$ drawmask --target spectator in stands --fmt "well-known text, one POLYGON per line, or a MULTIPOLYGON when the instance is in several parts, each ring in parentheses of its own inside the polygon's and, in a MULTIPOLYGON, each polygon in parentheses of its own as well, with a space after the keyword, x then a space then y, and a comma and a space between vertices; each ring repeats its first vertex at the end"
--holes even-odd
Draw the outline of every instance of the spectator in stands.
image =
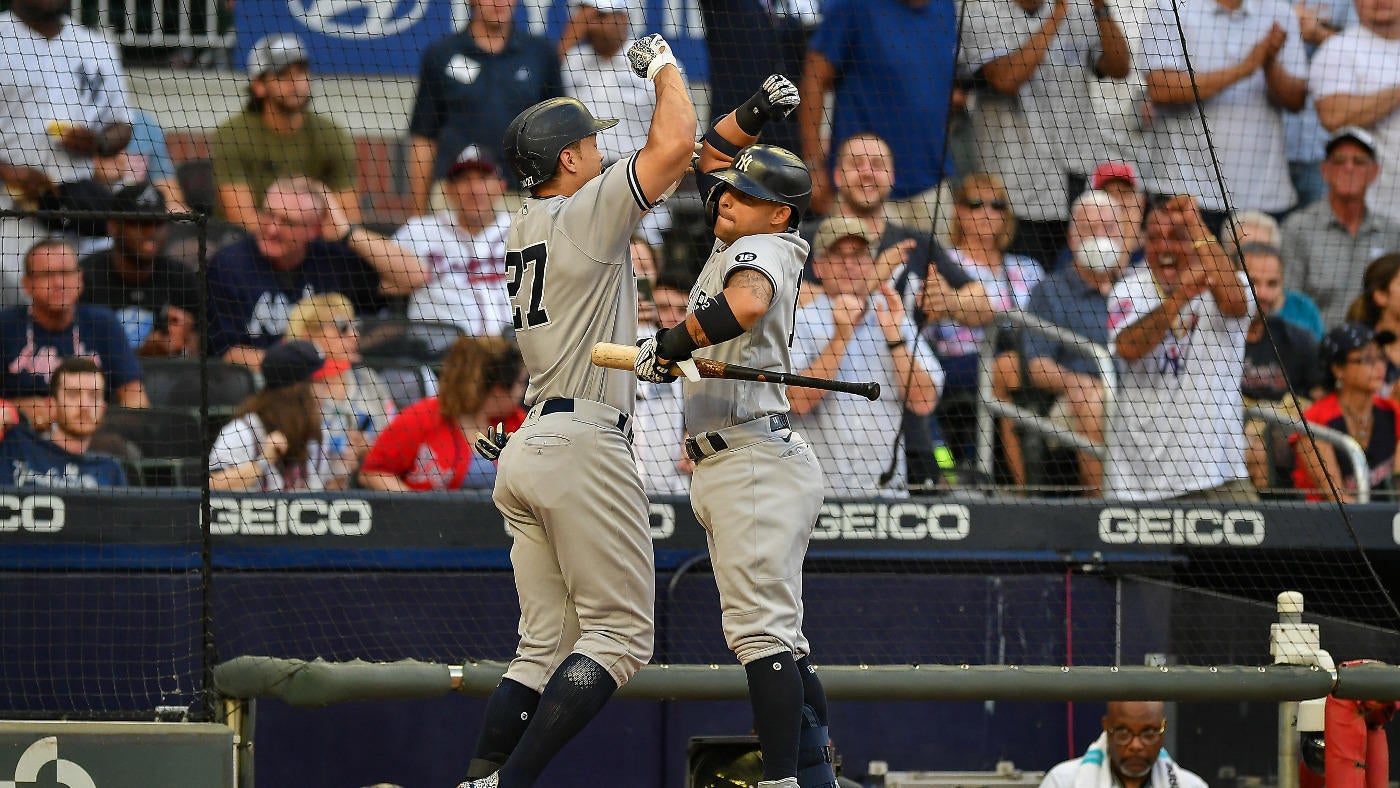
POLYGON ((1338 129, 1329 139, 1320 172, 1327 189, 1325 198, 1289 216, 1284 225, 1284 253, 1288 263, 1287 284, 1312 296, 1320 307, 1326 324, 1334 327, 1344 320, 1347 309, 1358 293, 1365 268, 1375 258, 1400 249, 1400 222, 1367 208, 1367 196, 1378 176, 1377 151, 1372 134, 1355 126, 1338 129))
POLYGON ((1110 464, 1105 470, 1105 496, 1118 500, 1143 501, 1170 499, 1226 502, 1257 499, 1244 463, 1244 434, 1240 385, 1247 331, 1256 307, 1244 273, 1237 270, 1209 229, 1194 198, 1178 194, 1155 207, 1146 218, 1146 266, 1130 269, 1115 286, 1109 298, 1109 351, 1120 360, 1117 399, 1111 418, 1110 464))
POLYGON ((448 209, 408 220, 393 236, 396 242, 414 252, 431 271, 431 280, 409 297, 408 318, 455 323, 472 336, 497 336, 512 326, 512 309, 505 287, 505 239, 511 216, 498 206, 506 187, 499 165, 479 146, 471 143, 462 150, 442 181, 448 209))
POLYGON ((1297 203, 1287 165, 1281 113, 1299 111, 1306 101, 1308 65, 1296 19, 1288 4, 1246 4, 1244 0, 1219 0, 1178 6, 1170 0, 1159 0, 1150 9, 1142 33, 1148 97, 1153 106, 1150 191, 1162 194, 1199 194, 1208 227, 1218 231, 1227 207, 1213 160, 1217 160, 1233 205, 1245 209, 1261 210, 1279 216, 1297 203))
MULTIPOLYGON (((680 386, 639 382, 637 388, 637 399, 632 415, 633 445, 643 489, 649 494, 684 495, 689 491, 689 478, 695 463, 684 453, 684 429, 680 386)), ((652 305, 649 318, 641 318, 643 304, 639 302, 639 337, 654 334, 659 327, 678 325, 686 316, 691 282, 672 272, 663 270, 655 276, 652 288, 652 305)), ((633 262, 640 279, 643 269, 634 240, 633 262)))
MULTIPOLYGON (((1043 269, 1034 259, 1006 252, 1016 231, 1016 215, 1000 180, 996 175, 974 174, 963 178, 954 192, 955 208, 951 239, 954 246, 949 252, 953 260, 982 285, 995 313, 1025 308, 1031 291, 1043 278, 1043 269)), ((978 346, 985 334, 984 329, 945 319, 936 322, 931 319, 925 331, 930 337, 947 377, 946 386, 940 388, 942 400, 959 395, 965 400, 975 395, 978 376, 978 346)), ((943 422, 949 437, 948 444, 965 457, 970 453, 972 424, 970 418, 960 414, 950 414, 943 422)))
MULTIPOLYGON (((709 107, 739 107, 753 95, 755 85, 761 85, 770 74, 781 74, 793 77, 801 73, 810 30, 821 20, 822 0, 705 0, 699 4, 704 26, 704 41, 709 63, 721 66, 711 68, 709 76, 709 107)), ((763 128, 763 142, 795 151, 802 150, 796 117, 770 120, 763 128)))
MULTIPOLYGON (((1363 448, 1370 471, 1369 482, 1373 490, 1392 488, 1397 444, 1400 440, 1400 407, 1392 400, 1379 395, 1385 378, 1386 358, 1381 348, 1396 341, 1396 336, 1389 332, 1376 332, 1363 324, 1347 322, 1330 330, 1319 345, 1320 358, 1325 368, 1328 393, 1306 410, 1304 417, 1310 422, 1326 426, 1351 436, 1363 448)), ((1300 431, 1293 439, 1299 453, 1294 486, 1308 492, 1308 500, 1338 500, 1355 503, 1357 472, 1346 453, 1338 452, 1331 443, 1314 440, 1300 431)))
POLYGON ((17 306, 0 311, 0 357, 4 363, 4 374, 0 376, 0 394, 16 405, 38 431, 49 427, 47 400, 51 386, 51 376, 63 358, 75 356, 89 357, 103 370, 110 400, 121 406, 143 408, 149 405, 142 381, 141 368, 116 315, 105 307, 78 303, 84 285, 75 249, 65 241, 49 239, 36 244, 25 257, 24 291, 33 299, 30 307, 17 306))
POLYGON ((210 141, 220 214, 231 222, 255 233, 260 230, 258 199, 276 180, 302 176, 322 182, 333 194, 351 225, 360 222, 359 196, 355 188, 356 151, 353 137, 328 116, 308 109, 313 92, 308 55, 300 39, 290 34, 273 34, 260 39, 250 51, 248 61, 249 97, 244 110, 221 124, 210 141))
POLYGON ((123 187, 114 197, 114 208, 121 213, 147 214, 149 218, 119 217, 108 221, 108 231, 114 242, 112 248, 87 256, 80 261, 85 279, 80 302, 103 306, 114 311, 121 322, 129 345, 145 356, 176 356, 199 353, 199 335, 196 318, 200 313, 200 283, 196 274, 162 253, 167 235, 168 220, 149 215, 165 215, 167 208, 164 194, 149 180, 123 187))
POLYGON ((1367 202, 1371 209, 1400 222, 1400 111, 1400 19, 1400 14, 1393 3, 1382 0, 1357 0, 1355 7, 1360 24, 1351 26, 1323 43, 1314 58, 1310 72, 1310 88, 1315 97, 1318 117, 1325 129, 1335 132, 1347 126, 1358 126, 1374 135, 1373 155, 1379 156, 1379 172, 1367 202))
POLYGON ((802 374, 824 378, 877 381, 885 394, 875 401, 835 395, 816 389, 794 388, 787 390, 795 429, 807 437, 823 466, 839 470, 826 476, 827 495, 850 497, 890 492, 903 494, 907 481, 906 458, 898 443, 906 408, 922 418, 932 414, 943 380, 942 367, 922 340, 898 293, 889 285, 887 271, 901 263, 914 244, 907 240, 883 253, 878 263, 873 255, 880 239, 857 217, 833 217, 822 223, 815 240, 814 270, 821 283, 819 289, 808 287, 799 299, 792 346, 792 366, 802 374))
POLYGON ((1159 701, 1113 701, 1106 704, 1101 733, 1083 756, 1060 763, 1047 772, 1039 788, 1147 788, 1151 786, 1181 788, 1206 788, 1207 783, 1198 776, 1182 767, 1163 750, 1163 739, 1167 724, 1163 703, 1159 701))
POLYGON ((342 441, 355 448, 359 459, 397 411, 386 383, 375 370, 359 365, 359 338, 353 308, 348 298, 339 293, 326 293, 304 297, 289 312, 285 339, 312 341, 328 360, 317 376, 318 399, 322 406, 323 428, 333 449, 340 449, 342 441))
MULTIPOLYGON (((63 360, 53 374, 50 402, 51 418, 47 430, 37 430, 21 418, 19 411, 8 401, 0 400, 0 466, 5 469, 0 476, 0 487, 34 486, 53 488, 88 489, 128 485, 127 478, 120 461, 96 446, 94 439, 106 414, 105 382, 100 369, 88 358, 72 357, 63 360)), ((111 440, 123 442, 118 436, 108 435, 111 440)))
POLYGON ((258 367, 265 349, 278 341, 284 334, 291 305, 308 294, 339 292, 348 297, 359 315, 374 314, 386 306, 385 296, 407 295, 427 282, 429 273, 416 255, 382 235, 350 221, 336 199, 321 183, 302 176, 274 181, 263 198, 256 235, 223 248, 210 261, 208 276, 209 352, 232 362, 258 367))
POLYGON ((822 6, 822 20, 810 39, 801 81, 801 104, 797 111, 802 154, 813 179, 812 213, 825 215, 832 203, 829 151, 858 132, 872 132, 887 141, 901 170, 890 195, 899 202, 890 206, 903 224, 926 230, 932 229, 938 186, 944 175, 945 138, 955 65, 957 11, 952 4, 923 0, 827 0, 822 6), (823 141, 826 97, 835 92, 829 140, 823 141))
MULTIPOLYGON (((1281 227, 1273 217, 1260 211, 1245 210, 1231 213, 1221 227, 1220 240, 1227 256, 1233 261, 1241 260, 1240 248, 1247 243, 1262 243, 1282 250, 1286 241, 1281 227)), ((1322 314, 1316 303, 1308 294, 1297 288, 1286 288, 1283 292, 1282 305, 1277 307, 1276 314, 1285 320, 1307 331, 1316 339, 1320 339, 1326 329, 1322 314)))
MULTIPOLYGON (((1354 301, 1347 313, 1347 320, 1362 323, 1379 332, 1388 332, 1400 335, 1400 254, 1391 253, 1376 259, 1367 267, 1363 280, 1362 294, 1354 301)), ((1388 361, 1382 394, 1394 399, 1400 394, 1395 385, 1400 379, 1400 342, 1381 345, 1388 361)))
POLYGON ((493 489, 497 470, 493 463, 473 454, 475 436, 502 422, 507 433, 518 428, 526 416, 521 404, 528 380, 519 351, 509 340, 496 337, 462 337, 453 345, 444 362, 439 395, 421 400, 398 415, 376 440, 359 473, 360 482, 365 488, 394 491, 432 491, 466 489, 493 489))
MULTIPOLYGON (((1271 410, 1286 418, 1297 419, 1312 400, 1321 393, 1322 371, 1318 361, 1317 342, 1310 333, 1277 315, 1283 299, 1282 285, 1284 264, 1278 247, 1258 242, 1247 242, 1240 250, 1257 302, 1257 308, 1248 327, 1241 384, 1244 405, 1271 410)), ((1271 487, 1271 466, 1275 464, 1279 448, 1272 436, 1285 434, 1260 419, 1246 419, 1246 465, 1256 490, 1271 487)))
POLYGON ((274 492, 330 489, 337 486, 330 453, 324 448, 319 406, 312 388, 312 377, 328 363, 314 344, 304 341, 290 341, 270 347, 261 362, 265 387, 240 404, 236 417, 222 428, 211 449, 209 463, 211 489, 274 492))
POLYGON ((1125 249, 1136 258, 1142 249, 1141 227, 1147 204, 1147 197, 1136 167, 1129 162, 1117 161, 1107 161, 1099 164, 1091 175, 1090 185, 1093 190, 1104 192, 1117 201, 1122 209, 1122 224, 1125 234, 1122 240, 1125 249))
MULTIPOLYGON (((1302 111, 1285 114, 1284 119, 1287 155, 1291 180, 1298 194, 1297 210, 1310 206, 1327 193, 1319 167, 1323 159, 1328 136, 1317 115, 1314 94, 1310 92, 1302 111)), ((1354 23, 1353 0, 1314 0, 1292 4, 1306 56, 1311 64, 1321 44, 1343 30, 1348 25, 1354 23)))
POLYGON ((50 383, 52 423, 47 430, 38 431, 27 425, 18 423, 19 412, 9 403, 0 404, 0 469, 0 485, 87 489, 127 486, 125 473, 118 461, 110 456, 89 451, 93 436, 100 429, 107 407, 104 376, 98 365, 88 358, 71 357, 62 360, 54 371, 50 383))
POLYGON ((1000 176, 1018 212, 1017 235, 1008 251, 1034 258, 1048 268, 1066 242, 1069 204, 1084 189, 1106 141, 1089 92, 1095 77, 1125 78, 1132 67, 1129 46, 1107 0, 1076 4, 1066 0, 993 0, 981 3, 963 18, 958 66, 974 80, 976 98, 971 114, 973 136, 985 171, 1000 176))
MULTIPOLYGON (((1128 264, 1129 254, 1124 238, 1126 221, 1121 204, 1106 192, 1091 189, 1078 197, 1072 207, 1068 237, 1072 262, 1050 274, 1032 290, 1025 308, 1031 315, 1082 337, 1085 342, 1101 346, 1107 345, 1108 296, 1128 264)), ((1104 442, 1104 386, 1097 363, 1085 348, 1056 340, 1038 331, 1025 331, 1021 357, 1011 354, 1000 357, 994 374, 994 392, 1001 400, 1010 400, 1013 393, 1022 386, 1022 369, 1030 386, 1055 398, 1049 410, 1050 420, 1099 445, 1104 442)), ((999 427, 1009 470, 1015 485, 1024 485, 1027 477, 1019 436, 1011 423, 1005 419, 999 427)), ((1078 453, 1079 482, 1086 496, 1101 495, 1102 461, 1089 451, 1078 453)))
MULTIPOLYGON (((558 46, 562 64, 561 73, 564 94, 579 100, 600 116, 619 120, 618 126, 598 133, 598 146, 604 157, 604 167, 644 147, 655 102, 652 86, 647 81, 635 79, 626 54, 631 42, 628 0, 582 0, 577 5, 558 46)), ((672 226, 669 207, 664 202, 647 212, 638 230, 651 243, 661 244, 663 233, 672 226)))
MULTIPOLYGON (((966 325, 984 325, 994 314, 981 282, 969 275, 928 232, 903 225, 887 217, 888 201, 896 178, 893 153, 885 141, 873 133, 863 132, 852 136, 839 146, 833 176, 836 200, 830 215, 859 218, 870 236, 878 239, 875 256, 909 239, 915 243, 907 256, 909 263, 893 272, 891 282, 920 320, 949 318, 966 325)), ((814 218, 803 224, 802 236, 812 243, 824 219, 814 218)))
MULTIPOLYGON (((60 211, 108 209, 111 190, 93 180, 93 156, 112 156, 128 147, 132 131, 128 97, 117 47, 100 32, 73 22, 68 15, 68 3, 61 0, 15 0, 0 19, 0 106, 0 177, 22 207, 60 211)), ((76 221, 61 216, 44 220, 51 230, 77 231, 84 235, 101 235, 105 224, 99 219, 76 221)))
POLYGON ((413 215, 422 215, 429 211, 431 186, 447 172, 457 153, 473 140, 485 147, 496 162, 504 160, 500 144, 507 126, 517 113, 542 100, 563 94, 557 57, 550 43, 523 30, 514 30, 513 17, 518 0, 470 0, 471 18, 467 28, 436 41, 423 52, 418 87, 409 127, 412 144, 409 172, 413 215))

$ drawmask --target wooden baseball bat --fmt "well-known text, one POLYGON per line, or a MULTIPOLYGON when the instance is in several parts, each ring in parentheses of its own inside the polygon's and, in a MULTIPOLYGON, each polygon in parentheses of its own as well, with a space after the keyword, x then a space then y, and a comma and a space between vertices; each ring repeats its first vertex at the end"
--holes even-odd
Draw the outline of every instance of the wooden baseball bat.
MULTIPOLYGON (((752 381, 779 384, 855 394, 873 401, 879 398, 880 390, 879 382, 857 382, 817 378, 794 374, 764 370, 695 357, 694 361, 701 377, 752 381)), ((636 346, 611 343, 596 343, 592 349, 591 358, 594 364, 601 367, 632 371, 639 350, 636 346)), ((678 376, 682 374, 673 363, 669 370, 678 376)))

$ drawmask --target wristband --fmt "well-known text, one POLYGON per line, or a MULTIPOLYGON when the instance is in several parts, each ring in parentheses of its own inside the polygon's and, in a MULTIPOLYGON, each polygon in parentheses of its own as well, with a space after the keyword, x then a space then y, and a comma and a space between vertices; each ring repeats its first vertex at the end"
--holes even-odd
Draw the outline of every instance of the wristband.
POLYGON ((704 136, 704 142, 710 145, 723 155, 731 159, 736 158, 742 148, 721 135, 716 126, 711 128, 704 136))
POLYGON ((657 354, 668 361, 679 361, 691 358, 693 351, 699 348, 689 333, 684 321, 671 328, 659 331, 656 339, 657 347, 657 354))
POLYGON ((757 137, 766 123, 773 119, 768 108, 766 94, 760 90, 734 111, 734 119, 742 131, 751 136, 757 137))

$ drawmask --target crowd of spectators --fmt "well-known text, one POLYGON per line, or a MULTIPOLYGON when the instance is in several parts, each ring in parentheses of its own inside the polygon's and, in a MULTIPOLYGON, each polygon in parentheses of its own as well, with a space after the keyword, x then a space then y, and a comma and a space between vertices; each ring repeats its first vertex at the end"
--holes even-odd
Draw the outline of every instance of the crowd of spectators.
MULTIPOLYGON (((1345 454, 1296 435, 1284 422, 1301 416, 1353 436, 1388 478, 1392 464, 1361 404, 1395 397, 1400 371, 1400 262, 1400 14, 1384 0, 1289 5, 1278 0, 1215 0, 1202 4, 1052 0, 830 0, 794 3, 731 0, 706 6, 714 96, 734 89, 740 56, 799 77, 803 100, 794 121, 772 130, 801 153, 815 179, 812 207, 800 230, 812 249, 798 301, 793 363, 810 375, 879 380, 886 395, 876 403, 793 389, 793 418, 830 466, 831 495, 893 494, 954 479, 946 456, 971 467, 982 439, 976 417, 986 395, 1043 417, 997 419, 998 480, 1023 489, 1071 432, 1068 482, 1087 495, 1142 501, 1186 496, 1240 498, 1295 482, 1316 497, 1355 483, 1345 454), (1077 343, 1020 326, 1021 313, 1073 333, 1077 343), (1088 345, 1106 350, 1116 370, 1111 391, 1088 345)), ((501 164, 501 132, 518 110, 546 97, 569 94, 621 123, 598 138, 606 164, 642 146, 654 96, 625 61, 637 17, 621 0, 573 1, 561 38, 551 42, 518 25, 514 0, 472 0, 468 24, 424 49, 408 127, 408 219, 391 227, 365 222, 354 135, 325 112, 305 42, 286 32, 257 40, 247 57, 247 103, 212 132, 213 213, 233 234, 197 260, 173 253, 170 216, 189 212, 157 117, 132 105, 119 53, 101 34, 73 22, 58 0, 15 0, 1 18, 0 208, 39 209, 35 218, 0 218, 0 391, 18 421, 3 446, 30 435, 81 456, 83 422, 58 403, 57 371, 76 357, 93 361, 111 406, 148 409, 142 359, 201 357, 246 367, 262 383, 220 433, 208 463, 211 483, 225 489, 453 489, 490 486, 490 463, 471 460, 470 435, 517 415, 520 399, 505 241, 514 184, 501 164), (446 341, 360 346, 365 326, 376 320, 443 328, 446 341), (387 353, 418 382, 404 390, 383 366, 387 353)), ((633 239, 642 333, 675 321, 694 281, 685 259, 667 261, 673 216, 663 203, 633 239)), ((642 385, 636 406, 639 466, 649 492, 683 494, 689 487, 679 403, 669 387, 642 385)), ((119 475, 96 471, 75 484, 114 484, 119 475)))

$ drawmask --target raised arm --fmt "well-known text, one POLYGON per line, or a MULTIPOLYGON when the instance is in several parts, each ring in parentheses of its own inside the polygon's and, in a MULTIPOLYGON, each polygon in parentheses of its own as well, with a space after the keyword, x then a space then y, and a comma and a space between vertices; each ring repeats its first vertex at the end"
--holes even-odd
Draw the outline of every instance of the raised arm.
POLYGON ((653 34, 635 42, 629 50, 628 55, 634 73, 653 82, 656 93, 656 103, 646 143, 636 156, 635 171, 641 191, 648 199, 655 200, 668 192, 684 175, 693 155, 697 116, 687 88, 669 44, 659 35, 653 34))

